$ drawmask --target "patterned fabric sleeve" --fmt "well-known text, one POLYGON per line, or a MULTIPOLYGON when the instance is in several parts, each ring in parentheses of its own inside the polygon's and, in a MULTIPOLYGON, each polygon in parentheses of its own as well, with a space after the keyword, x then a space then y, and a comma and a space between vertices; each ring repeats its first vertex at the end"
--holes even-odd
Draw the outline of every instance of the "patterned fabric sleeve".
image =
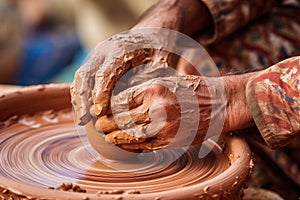
POLYGON ((214 29, 211 34, 209 33, 205 33, 201 34, 199 39, 201 43, 206 45, 214 42, 234 32, 238 29, 242 27, 252 20, 257 18, 267 13, 275 6, 280 4, 284 0, 201 0, 208 8, 212 16, 214 23, 214 29))
POLYGON ((300 137, 300 56, 293 57, 276 64, 268 69, 262 71, 249 82, 246 89, 248 105, 251 111, 256 124, 268 146, 274 149, 289 144, 295 139, 300 137))

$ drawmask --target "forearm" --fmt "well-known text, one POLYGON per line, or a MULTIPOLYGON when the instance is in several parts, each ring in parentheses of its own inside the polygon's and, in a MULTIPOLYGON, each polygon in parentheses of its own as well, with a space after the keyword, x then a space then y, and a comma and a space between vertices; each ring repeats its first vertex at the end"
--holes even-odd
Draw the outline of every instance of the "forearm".
POLYGON ((210 78, 197 76, 186 76, 190 77, 198 99, 198 103, 200 110, 200 117, 198 134, 198 138, 201 138, 201 135, 206 134, 210 125, 215 130, 219 130, 223 134, 227 133, 231 131, 250 127, 255 125, 247 103, 246 92, 246 86, 248 82, 257 72, 253 72, 255 73, 251 73, 240 75, 236 75, 220 77, 214 77, 210 78))
MULTIPOLYGON (((199 108, 199 122, 194 121, 194 124, 199 123, 197 130, 197 135, 193 143, 200 143, 203 141, 203 137, 209 137, 218 136, 218 134, 225 134, 231 131, 246 128, 255 125, 247 104, 246 95, 246 85, 248 81, 255 73, 251 73, 247 74, 234 76, 214 77, 192 76, 188 75, 182 80, 188 80, 189 86, 190 87, 194 88, 195 94, 198 100, 197 105, 199 108)), ((186 98, 186 102, 192 105, 196 106, 192 101, 193 98, 186 98)), ((196 119, 190 118, 191 122, 196 119)), ((197 109, 193 109, 195 112, 197 109)))
POLYGON ((212 20, 209 12, 207 8, 203 2, 199 0, 162 0, 162 1, 147 11, 141 19, 132 29, 142 28, 149 27, 159 27, 166 28, 182 32, 186 34, 190 35, 203 29, 212 24, 212 20))
POLYGON ((277 148, 288 144, 300 137, 300 122, 299 101, 300 91, 299 93, 300 77, 299 66, 300 56, 287 59, 270 67, 267 69, 260 71, 241 75, 227 76, 224 77, 224 82, 227 98, 226 120, 224 128, 226 132, 250 127, 256 125, 258 128, 267 145, 271 148, 277 148))

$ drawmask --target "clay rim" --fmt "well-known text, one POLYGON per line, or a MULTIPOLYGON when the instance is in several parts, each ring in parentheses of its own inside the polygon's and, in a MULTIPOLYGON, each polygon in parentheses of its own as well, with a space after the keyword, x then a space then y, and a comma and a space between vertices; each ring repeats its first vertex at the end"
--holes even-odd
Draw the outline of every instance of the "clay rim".
MULTIPOLYGON (((174 199, 182 199, 193 198, 195 194, 200 194, 204 193, 211 194, 219 194, 221 190, 224 192, 227 190, 235 191, 242 186, 234 183, 238 180, 242 184, 248 177, 252 168, 252 159, 250 150, 246 142, 239 138, 233 137, 227 140, 224 151, 230 158, 231 162, 229 167, 224 172, 213 178, 204 182, 198 184, 170 190, 166 191, 152 193, 132 194, 127 194, 125 193, 120 195, 102 194, 101 195, 85 193, 77 193, 65 191, 55 191, 45 188, 41 188, 20 183, 4 177, 0 176, 0 187, 7 189, 17 195, 21 195, 32 198, 63 199, 82 199, 86 198, 91 199, 99 199, 100 195, 102 199, 110 199, 116 196, 121 197, 124 199, 153 199, 159 197, 168 197, 174 199), (193 196, 187 196, 187 194, 191 195, 193 196)), ((64 108, 71 108, 70 92, 70 84, 51 84, 47 85, 41 85, 26 87, 16 91, 0 96, 0 121, 3 121, 14 115, 21 114, 32 114, 44 110, 51 109, 58 110, 64 108), (35 106, 38 109, 34 109, 27 105, 23 106, 24 103, 31 103, 36 102, 35 106), (42 103, 40 108, 36 105, 40 105, 39 101, 42 103), (30 99, 30 102, 23 101, 29 99, 30 99)))

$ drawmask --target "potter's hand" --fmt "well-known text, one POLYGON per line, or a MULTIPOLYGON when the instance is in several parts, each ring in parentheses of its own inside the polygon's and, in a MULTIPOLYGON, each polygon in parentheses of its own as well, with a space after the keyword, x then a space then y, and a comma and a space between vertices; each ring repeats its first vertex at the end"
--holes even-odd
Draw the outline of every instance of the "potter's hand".
MULTIPOLYGON (((78 124, 84 125, 92 118, 89 111, 94 102, 96 114, 105 115, 108 110, 108 104, 112 88, 116 82, 127 70, 135 65, 140 65, 144 62, 152 62, 154 63, 167 62, 169 56, 160 54, 150 49, 140 49, 129 53, 128 50, 133 50, 133 47, 142 46, 150 41, 157 43, 166 48, 165 40, 168 39, 168 41, 173 40, 168 35, 154 34, 146 39, 143 33, 138 36, 123 35, 120 37, 114 37, 107 41, 104 49, 102 44, 95 48, 92 54, 87 61, 77 72, 71 89, 72 101, 76 114, 75 119, 78 124), (91 93, 95 87, 94 96, 91 93)), ((197 33, 212 24, 210 13, 204 3, 198 0, 189 0, 185 1, 175 0, 171 1, 167 0, 162 0, 155 6, 148 11, 142 18, 131 30, 131 32, 139 32, 138 30, 149 27, 165 28, 182 32, 189 35, 197 33)), ((153 77, 153 73, 155 74, 156 69, 146 68, 150 71, 145 73, 153 77)), ((147 31, 148 36, 152 34, 147 31)))
POLYGON ((157 76, 162 74, 160 69, 167 68, 170 57, 170 53, 153 48, 153 44, 159 44, 165 46, 170 45, 158 38, 165 38, 169 36, 158 37, 159 32, 155 32, 145 35, 137 31, 126 34, 120 34, 113 37, 97 46, 87 61, 76 73, 71 89, 72 101, 75 111, 76 122, 81 125, 83 125, 90 121, 92 115, 104 115, 108 112, 110 100, 113 88, 124 73, 126 73, 129 69, 146 64, 150 67, 145 67, 139 77, 135 77, 133 81, 128 84, 131 85, 139 83, 148 78, 157 76), (94 105, 94 110, 90 113, 91 106, 94 105))
POLYGON ((246 102, 245 87, 248 81, 255 73, 240 75, 209 78, 196 76, 176 76, 153 79, 137 86, 132 87, 112 97, 112 110, 113 115, 105 116, 99 116, 96 124, 96 128, 106 133, 106 140, 128 150, 138 149, 151 150, 159 149, 167 146, 171 148, 175 148, 201 143, 205 139, 212 137, 219 136, 224 133, 253 126, 253 119, 246 102))
MULTIPOLYGON (((211 98, 203 78, 194 76, 174 76, 164 78, 152 79, 142 84, 128 89, 115 96, 112 96, 112 109, 113 115, 107 116, 99 116, 96 125, 96 129, 100 130, 107 133, 106 140, 120 146, 125 149, 142 149, 153 150, 162 148, 168 145, 172 148, 190 145, 192 143, 201 143, 203 140, 210 122, 211 110, 211 98)), ((214 113, 217 115, 224 113, 214 113)), ((221 108, 219 112, 223 111, 221 108)))

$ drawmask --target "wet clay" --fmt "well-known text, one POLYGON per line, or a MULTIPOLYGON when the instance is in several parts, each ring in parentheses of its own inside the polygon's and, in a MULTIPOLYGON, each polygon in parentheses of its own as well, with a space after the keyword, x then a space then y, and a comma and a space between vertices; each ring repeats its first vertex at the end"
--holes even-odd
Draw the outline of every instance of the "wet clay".
POLYGON ((113 169, 99 161, 100 158, 88 152, 89 146, 83 142, 87 137, 86 133, 77 132, 73 118, 69 92, 69 84, 57 85, 37 86, 22 89, 10 94, 0 96, 0 199, 7 199, 11 197, 18 199, 157 199, 241 199, 245 182, 253 166, 250 151, 245 142, 235 137, 229 138, 221 149, 215 148, 203 159, 198 158, 198 147, 191 147, 181 157, 171 164, 165 165, 168 159, 172 158, 177 152, 162 151, 152 156, 148 165, 129 172, 124 172, 113 169), (52 190, 61 186, 62 184, 71 190, 52 190))

